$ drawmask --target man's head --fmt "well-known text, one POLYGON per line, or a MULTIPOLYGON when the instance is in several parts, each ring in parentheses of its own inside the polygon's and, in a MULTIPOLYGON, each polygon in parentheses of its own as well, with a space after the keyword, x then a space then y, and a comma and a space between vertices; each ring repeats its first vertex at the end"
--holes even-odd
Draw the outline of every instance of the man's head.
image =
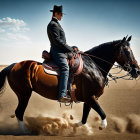
POLYGON ((63 15, 62 9, 63 11, 62 7, 63 9, 62 5, 60 6, 54 5, 54 6, 53 10, 50 10, 50 12, 53 12, 53 16, 57 18, 59 20, 61 20, 63 15))
POLYGON ((63 14, 58 12, 54 12, 53 15, 55 17, 60 21, 62 18, 63 14))

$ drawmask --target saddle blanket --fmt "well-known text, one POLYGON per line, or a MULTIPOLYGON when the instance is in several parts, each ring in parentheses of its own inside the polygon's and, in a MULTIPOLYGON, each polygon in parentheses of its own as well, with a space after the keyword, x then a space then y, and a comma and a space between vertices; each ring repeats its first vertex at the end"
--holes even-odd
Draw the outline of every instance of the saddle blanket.
MULTIPOLYGON (((51 60, 47 62, 42 64, 44 70, 47 74, 54 75, 60 75, 60 70, 58 66, 57 66, 53 60, 51 60)), ((72 69, 73 72, 74 70, 74 75, 77 75, 81 73, 83 68, 83 62, 81 56, 81 54, 78 54, 78 57, 76 58, 72 68, 69 69, 71 70, 72 69)))
POLYGON ((60 73, 60 71, 57 65, 52 61, 48 62, 47 64, 45 63, 42 64, 44 70, 47 74, 54 75, 59 75, 60 73))

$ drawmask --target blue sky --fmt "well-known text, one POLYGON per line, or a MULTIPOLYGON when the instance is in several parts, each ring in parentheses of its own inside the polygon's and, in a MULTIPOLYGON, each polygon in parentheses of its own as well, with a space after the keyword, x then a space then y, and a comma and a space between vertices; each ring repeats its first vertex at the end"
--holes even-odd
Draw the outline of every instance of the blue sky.
POLYGON ((140 25, 140 1, 138 0, 89 0, 0 0, 0 65, 5 64, 10 64, 14 62, 31 59, 30 60, 42 61, 41 56, 42 51, 46 49, 49 51, 50 45, 47 35, 46 31, 47 25, 51 19, 52 13, 48 10, 53 9, 53 5, 63 5, 63 10, 66 15, 64 15, 63 19, 60 23, 64 29, 66 35, 67 43, 71 46, 75 45, 79 47, 80 50, 84 51, 102 43, 120 39, 127 35, 133 35, 132 39, 131 44, 134 54, 139 63, 140 63, 140 25))

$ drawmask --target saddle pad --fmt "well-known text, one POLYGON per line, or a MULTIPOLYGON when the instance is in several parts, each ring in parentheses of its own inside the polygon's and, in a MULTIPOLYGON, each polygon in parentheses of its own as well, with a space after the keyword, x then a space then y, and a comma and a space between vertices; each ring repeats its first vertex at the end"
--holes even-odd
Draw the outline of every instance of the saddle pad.
POLYGON ((57 66, 53 67, 48 65, 48 64, 43 63, 42 65, 44 70, 47 74, 54 75, 59 75, 60 73, 60 71, 58 67, 57 66))

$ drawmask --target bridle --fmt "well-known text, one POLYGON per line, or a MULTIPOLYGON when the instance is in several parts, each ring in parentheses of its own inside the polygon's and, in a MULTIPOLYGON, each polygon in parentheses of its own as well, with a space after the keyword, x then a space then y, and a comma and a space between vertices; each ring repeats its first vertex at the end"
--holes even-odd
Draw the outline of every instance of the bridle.
MULTIPOLYGON (((111 69, 114 69, 119 68, 120 70, 120 71, 116 73, 109 73, 100 67, 94 62, 98 68, 107 74, 107 76, 111 78, 112 79, 110 79, 106 77, 105 85, 107 86, 109 81, 113 81, 113 79, 116 83, 117 81, 117 79, 132 80, 133 80, 133 78, 130 74, 130 72, 132 69, 132 65, 137 64, 137 62, 134 58, 133 62, 130 58, 130 54, 128 50, 125 46, 124 43, 120 44, 121 43, 116 44, 115 46, 117 45, 121 45, 120 48, 121 49, 123 49, 125 56, 126 60, 127 58, 127 63, 125 63, 122 67, 120 64, 116 65, 108 61, 94 55, 86 54, 88 53, 78 52, 86 56, 92 60, 93 61, 90 57, 98 59, 112 66, 114 66, 116 67, 111 69), (122 70, 126 70, 128 73, 122 76, 113 76, 116 74, 122 73, 121 72, 122 70), (115 74, 113 75, 111 74, 115 74)), ((121 54, 122 52, 120 49, 120 54, 119 54, 118 58, 121 58, 121 54)))
POLYGON ((131 58, 130 53, 124 44, 125 43, 123 43, 120 48, 121 50, 120 51, 120 55, 119 53, 118 59, 120 59, 122 54, 122 50, 124 52, 125 58, 126 59, 128 60, 126 62, 128 63, 126 63, 122 66, 120 65, 123 69, 129 72, 132 70, 133 65, 137 64, 137 62, 134 57, 133 61, 132 59, 129 58, 131 58))

